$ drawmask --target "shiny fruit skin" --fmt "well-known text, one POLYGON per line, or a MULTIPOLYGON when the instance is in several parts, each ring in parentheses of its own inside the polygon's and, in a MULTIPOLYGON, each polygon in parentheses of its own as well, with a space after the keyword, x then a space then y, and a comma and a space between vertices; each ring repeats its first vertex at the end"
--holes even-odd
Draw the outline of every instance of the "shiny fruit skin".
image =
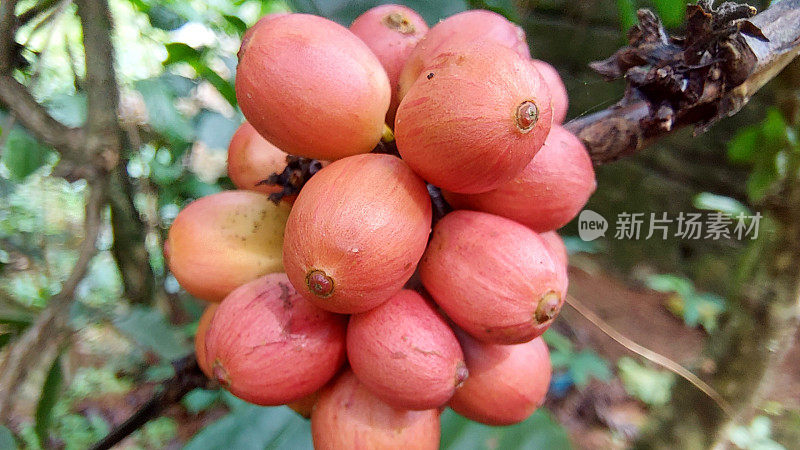
POLYGON ((258 28, 271 21, 276 18, 286 15, 290 13, 279 12, 281 13, 274 13, 268 14, 262 17, 252 26, 246 30, 242 37, 240 48, 240 51, 238 55, 241 59, 241 48, 247 48, 250 39, 258 28))
POLYGON ((495 426, 506 426, 524 421, 538 408, 542 405, 549 387, 552 371, 547 346, 541 337, 526 343, 515 345, 502 345, 482 343, 472 338, 465 333, 456 331, 465 353, 467 366, 470 371, 470 377, 456 392, 448 405, 457 413, 473 421, 495 426))
POLYGON ((448 324, 419 293, 409 290, 401 290, 386 302, 369 311, 351 316, 347 334, 347 353, 351 368, 361 382, 373 393, 392 406, 415 410, 423 410, 441 407, 451 398, 456 389, 467 377, 462 351, 456 338, 448 324))
POLYGON ((249 123, 244 122, 233 135, 228 148, 228 174, 234 184, 238 189, 247 190, 268 194, 282 191, 281 187, 260 183, 274 173, 282 173, 287 165, 287 154, 267 141, 249 124, 249 123))
POLYGON ((509 21, 499 14, 484 10, 468 10, 449 17, 441 21, 431 28, 410 54, 398 80, 398 93, 400 101, 421 74, 438 55, 455 47, 481 42, 487 42, 501 45, 512 50, 526 60, 530 58, 530 53, 524 31, 518 26, 509 21))
POLYGON ((413 170, 430 183, 450 191, 464 193, 481 193, 497 188, 510 181, 530 162, 544 143, 552 123, 551 102, 547 88, 538 72, 529 62, 510 50, 497 44, 484 43, 460 47, 452 52, 439 55, 434 66, 425 71, 400 103, 395 124, 395 137, 400 154, 413 170))
POLYGON ((214 379, 239 398, 258 405, 275 406, 296 401, 317 391, 335 375, 345 360, 346 317, 324 311, 303 299, 292 287, 284 273, 268 274, 242 286, 226 297, 215 313, 206 335, 206 353, 214 379))
POLYGON ((568 253, 562 238, 554 230, 549 232, 541 233, 539 235, 550 251, 554 259, 562 270, 561 271, 563 278, 563 292, 567 293, 568 287, 568 253))
POLYGON ((434 450, 439 448, 440 436, 440 414, 438 409, 419 411, 412 411, 395 408, 387 404, 373 394, 348 370, 323 390, 311 416, 311 430, 315 450, 390 449, 419 450, 434 450))
POLYGON ((180 285, 194 297, 217 303, 239 286, 267 273, 283 271, 281 252, 284 228, 290 209, 286 204, 274 205, 264 194, 248 191, 227 191, 204 197, 194 201, 180 211, 170 227, 166 246, 169 250, 168 266, 180 285))
POLYGON ((386 123, 393 125, 395 115, 399 102, 397 87, 400 74, 411 53, 419 41, 428 32, 428 27, 423 18, 412 9, 402 5, 386 4, 371 8, 354 20, 350 27, 351 31, 366 43, 376 56, 386 71, 392 91, 391 103, 386 118, 386 123))
POLYGON ((294 155, 318 159, 333 160, 352 155, 371 151, 380 140, 391 95, 391 91, 386 73, 373 53, 361 40, 347 29, 327 19, 305 14, 287 14, 268 21, 255 28, 241 48, 236 78, 236 90, 238 102, 246 118, 261 135, 280 149, 294 155))
POLYGON ((546 84, 549 88, 553 106, 553 115, 554 123, 563 124, 567 115, 569 103, 567 90, 561 77, 557 70, 550 64, 544 61, 537 60, 530 61, 543 77, 546 84))
POLYGON ((215 303, 212 303, 207 306, 199 320, 195 336, 195 352, 198 365, 204 374, 209 378, 213 378, 211 366, 206 357, 206 352, 205 341, 206 333, 216 310, 219 304, 215 303))
POLYGON ((287 225, 284 239, 283 258, 286 271, 292 283, 305 298, 326 310, 349 314, 363 312, 379 305, 400 290, 413 273, 426 245, 431 225, 431 204, 425 184, 401 159, 381 154, 366 154, 346 158, 332 163, 320 171, 306 183, 293 206, 287 225))
POLYGON ((419 265, 420 278, 428 291, 450 319, 472 336, 481 341, 508 345, 526 342, 542 334, 550 325, 562 306, 564 299, 564 282, 559 264, 555 261, 546 245, 536 233, 520 224, 498 216, 474 211, 456 211, 449 214, 437 223, 427 250, 419 265))
POLYGON ((447 192, 443 193, 447 201, 456 209, 469 209, 487 212, 512 219, 540 233, 557 229, 565 225, 578 214, 596 188, 595 176, 591 160, 585 148, 577 137, 559 125, 554 125, 543 147, 521 173, 508 183, 494 190, 474 195, 463 195, 447 192))

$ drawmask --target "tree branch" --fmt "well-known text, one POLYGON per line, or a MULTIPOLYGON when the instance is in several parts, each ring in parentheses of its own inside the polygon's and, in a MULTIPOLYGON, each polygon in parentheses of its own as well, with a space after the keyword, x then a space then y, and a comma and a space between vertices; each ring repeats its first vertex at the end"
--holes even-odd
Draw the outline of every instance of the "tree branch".
POLYGON ((102 214, 104 181, 94 179, 89 188, 84 224, 85 235, 79 250, 79 256, 69 276, 58 293, 49 300, 47 308, 37 317, 34 323, 12 346, 0 372, 0 384, 4 389, 0 394, 0 423, 7 421, 11 411, 11 401, 15 394, 17 388, 27 373, 28 368, 35 366, 42 356, 44 346, 50 343, 62 341, 68 333, 69 308, 72 302, 75 291, 87 272, 90 263, 96 252, 96 242, 102 222, 102 214))
POLYGON ((731 28, 718 31, 730 33, 726 35, 703 35, 707 30, 701 26, 693 27, 692 20, 699 22, 713 20, 717 11, 706 11, 695 5, 689 5, 689 34, 680 40, 667 38, 659 19, 648 12, 640 11, 640 25, 631 31, 629 45, 607 60, 593 64, 593 68, 609 78, 625 77, 629 84, 625 97, 614 107, 569 122, 566 127, 582 139, 596 164, 605 163, 630 155, 683 126, 694 125, 702 132, 715 122, 740 110, 752 96, 800 53, 800 0, 784 0, 746 21, 732 22, 731 28), (699 53, 704 56, 695 61, 690 58, 699 53), (698 41, 706 46, 698 51, 698 41), (763 32, 763 38, 752 29, 763 32))
POLYGON ((0 74, 0 103, 8 109, 24 127, 34 134, 38 140, 53 147, 62 154, 62 157, 73 161, 77 164, 81 164, 85 160, 82 151, 83 133, 81 129, 67 127, 53 118, 42 105, 37 102, 24 85, 20 83, 10 75, 0 74))
POLYGON ((14 52, 15 38, 17 27, 17 20, 15 12, 17 0, 4 0, 0 5, 0 74, 5 74, 10 72, 12 68, 14 57, 14 52))
POLYGON ((83 39, 85 51, 86 76, 85 83, 87 97, 86 150, 91 157, 100 157, 96 164, 110 172, 117 166, 122 145, 122 131, 118 121, 119 91, 115 74, 113 52, 110 34, 113 27, 107 3, 103 0, 78 0, 76 3, 83 30, 83 39))
POLYGON ((41 14, 49 10, 55 6, 60 0, 43 0, 38 2, 20 15, 17 19, 19 25, 22 25, 26 24, 41 14))
POLYGON ((107 450, 120 442, 132 433, 143 426, 150 420, 159 416, 170 406, 177 403, 187 394, 197 388, 209 388, 213 383, 200 370, 195 355, 193 354, 173 362, 175 375, 163 383, 160 390, 147 402, 122 424, 115 428, 105 437, 90 449, 95 450, 107 450))
POLYGON ((133 202, 133 187, 125 169, 124 164, 120 164, 115 171, 111 173, 111 177, 107 194, 109 205, 111 209, 111 224, 114 236, 111 252, 119 268, 124 288, 124 295, 131 303, 149 304, 153 302, 156 290, 155 279, 150 263, 149 255, 145 246, 146 233, 144 224, 133 202))

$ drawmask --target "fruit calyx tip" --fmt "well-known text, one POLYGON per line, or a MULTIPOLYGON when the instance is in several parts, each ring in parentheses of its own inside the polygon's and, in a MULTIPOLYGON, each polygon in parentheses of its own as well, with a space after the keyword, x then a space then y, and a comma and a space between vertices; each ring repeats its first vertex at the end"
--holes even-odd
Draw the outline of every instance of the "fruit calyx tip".
POLYGON ((335 286, 334 284, 334 280, 323 271, 318 269, 312 269, 307 273, 306 282, 307 287, 311 293, 318 297, 323 298, 329 297, 333 294, 335 286))

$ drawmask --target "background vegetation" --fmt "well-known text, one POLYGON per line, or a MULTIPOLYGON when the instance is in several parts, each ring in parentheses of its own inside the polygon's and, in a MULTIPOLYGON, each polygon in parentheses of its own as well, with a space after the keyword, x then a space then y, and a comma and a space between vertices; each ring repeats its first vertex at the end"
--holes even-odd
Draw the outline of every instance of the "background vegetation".
MULTIPOLYGON (((120 92, 120 122, 125 134, 124 150, 112 181, 113 202, 104 210, 95 255, 69 309, 69 336, 42 349, 44 363, 29 367, 23 384, 0 387, 14 392, 13 410, 4 411, 5 426, 0 425, 0 448, 87 448, 137 409, 174 372, 170 362, 188 353, 203 304, 182 291, 166 268, 160 248, 171 220, 190 200, 232 187, 224 172, 228 140, 243 119, 232 90, 240 35, 263 14, 287 10, 317 13, 346 25, 378 1, 308 0, 110 0, 114 28, 111 33, 120 92)), ((598 169, 599 188, 588 207, 610 218, 621 212, 753 211, 800 150, 798 139, 800 68, 796 63, 740 114, 713 127, 710 132, 694 139, 690 130, 678 133, 636 157, 598 169)), ((707 336, 737 312, 740 304, 729 302, 733 275, 752 248, 737 240, 614 240, 610 236, 590 245, 574 237, 574 223, 562 230, 572 253, 573 294, 615 326, 647 341, 649 322, 636 322, 633 309, 650 304, 642 313, 686 339, 656 333, 647 343, 701 373, 710 360, 699 355, 707 336)), ((443 449, 516 448, 627 447, 645 432, 648 420, 660 418, 674 403, 675 376, 632 354, 623 354, 574 313, 566 313, 546 336, 556 370, 548 404, 522 425, 496 429, 467 421, 448 410, 443 415, 443 449)), ((0 360, 61 289, 79 255, 87 182, 71 175, 55 150, 40 142, 7 111, 0 110, 0 360)), ((605 83, 587 69, 588 62, 609 56, 622 44, 639 6, 654 7, 668 27, 681 27, 685 0, 508 1, 401 1, 420 12, 430 24, 471 6, 492 9, 525 26, 533 54, 559 68, 570 92, 572 118, 612 105, 622 95, 622 83, 605 83)), ((311 448, 308 423, 286 407, 264 408, 249 405, 219 390, 196 390, 124 442, 125 448, 311 448)), ((17 13, 40 10, 17 32, 16 41, 25 45, 13 74, 57 120, 70 127, 82 126, 87 120, 86 78, 81 24, 72 1, 18 1, 17 13)), ((800 393, 798 373, 781 369, 774 378, 785 394, 762 399, 726 433, 727 445, 750 449, 790 448, 800 440, 800 403, 788 393, 800 393)))

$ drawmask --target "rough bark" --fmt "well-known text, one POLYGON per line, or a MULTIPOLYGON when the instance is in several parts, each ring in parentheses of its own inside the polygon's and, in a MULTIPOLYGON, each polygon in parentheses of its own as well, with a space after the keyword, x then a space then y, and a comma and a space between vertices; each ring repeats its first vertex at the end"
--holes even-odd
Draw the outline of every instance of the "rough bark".
POLYGON ((613 107, 572 121, 565 126, 580 137, 597 163, 609 162, 635 153, 656 140, 684 126, 693 125, 701 132, 720 119, 737 113, 766 82, 774 77, 800 53, 800 0, 784 0, 748 20, 748 15, 717 21, 724 13, 710 7, 710 2, 697 2, 703 7, 689 5, 688 34, 680 39, 667 36, 660 22, 652 13, 640 11, 640 23, 629 35, 629 45, 607 60, 593 64, 593 68, 608 78, 626 77, 628 89, 622 101, 613 107))

